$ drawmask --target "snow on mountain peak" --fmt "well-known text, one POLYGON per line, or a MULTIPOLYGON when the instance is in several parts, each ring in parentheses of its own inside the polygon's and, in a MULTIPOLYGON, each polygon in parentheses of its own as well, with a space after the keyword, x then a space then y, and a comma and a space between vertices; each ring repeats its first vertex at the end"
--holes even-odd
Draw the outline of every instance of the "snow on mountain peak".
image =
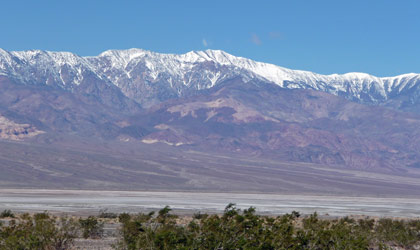
POLYGON ((387 99, 389 94, 394 91, 400 92, 407 86, 414 86, 418 81, 419 74, 409 74, 393 77, 377 77, 365 73, 355 72, 343 74, 322 75, 307 71, 288 69, 272 64, 254 61, 243 57, 237 57, 220 50, 193 51, 183 54, 163 54, 137 49, 109 51, 102 53, 99 57, 107 56, 112 63, 106 72, 111 81, 116 82, 124 81, 119 77, 109 73, 112 68, 120 68, 131 80, 138 74, 137 65, 144 65, 146 72, 150 77, 148 81, 155 82, 162 80, 167 81, 171 87, 177 86, 175 82, 180 82, 185 86, 199 89, 212 87, 223 80, 235 75, 250 79, 257 78, 268 81, 285 88, 308 88, 328 92, 334 94, 346 93, 360 100, 363 92, 368 101, 376 102, 387 99), (203 66, 210 62, 217 68, 203 66), (222 72, 220 67, 226 67, 229 69, 222 72))
POLYGON ((134 59, 135 58, 141 57, 150 52, 149 52, 145 50, 134 48, 130 48, 132 49, 122 50, 108 50, 104 52, 103 52, 97 57, 106 57, 115 58, 125 61, 123 62, 128 62, 134 59))
POLYGON ((362 99, 362 95, 368 102, 379 102, 387 99, 388 95, 398 93, 420 85, 420 75, 412 73, 393 77, 377 77, 365 73, 355 72, 341 74, 323 75, 307 71, 286 69, 273 64, 254 61, 250 59, 234 56, 226 52, 219 50, 191 51, 184 54, 166 54, 133 48, 125 50, 107 50, 97 56, 81 57, 69 52, 55 52, 36 50, 8 52, 0 48, 0 75, 10 75, 28 82, 34 80, 33 72, 39 72, 35 81, 51 84, 55 81, 63 86, 81 83, 84 77, 83 72, 89 71, 94 74, 100 79, 105 79, 122 89, 123 93, 130 97, 142 94, 135 94, 153 87, 153 83, 160 83, 160 87, 170 88, 179 94, 186 88, 194 88, 198 90, 205 88, 210 88, 227 79, 237 76, 247 79, 256 79, 264 80, 285 88, 308 88, 338 95, 344 93, 350 98, 362 99))
POLYGON ((0 72, 19 80, 24 83, 52 85, 64 88, 67 85, 69 89, 73 85, 79 85, 82 81, 84 77, 83 72, 88 71, 93 71, 93 69, 88 61, 84 58, 69 52, 57 52, 38 50, 29 50, 27 51, 15 51, 4 53, 6 51, 0 51, 0 72))

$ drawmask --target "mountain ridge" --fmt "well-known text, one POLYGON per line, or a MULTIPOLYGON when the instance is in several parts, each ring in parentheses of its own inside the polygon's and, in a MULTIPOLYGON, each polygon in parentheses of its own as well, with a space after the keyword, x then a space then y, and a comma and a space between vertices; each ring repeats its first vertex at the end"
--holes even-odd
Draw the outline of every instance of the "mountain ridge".
POLYGON ((345 97, 350 100, 370 104, 383 104, 398 97, 409 94, 409 102, 416 104, 420 102, 420 74, 409 73, 391 77, 378 77, 364 73, 354 72, 343 74, 337 74, 323 75, 308 71, 289 69, 272 64, 254 61, 243 57, 237 57, 220 50, 193 51, 183 54, 165 54, 134 48, 126 50, 107 50, 96 56, 81 57, 69 52, 53 52, 38 50, 8 52, 0 49, 0 74, 17 77, 22 81, 27 82, 37 70, 34 68, 40 68, 42 72, 38 75, 50 73, 53 79, 42 77, 38 80, 48 85, 48 81, 54 81, 60 84, 65 88, 72 88, 72 84, 79 85, 83 79, 86 72, 90 72, 106 84, 112 84, 120 88, 125 95, 143 105, 150 106, 171 97, 180 96, 193 90, 198 91, 211 88, 227 79, 241 76, 246 82, 252 79, 256 79, 273 83, 283 88, 290 88, 313 89, 345 97), (147 91, 152 91, 163 97, 154 99, 148 95, 147 91))

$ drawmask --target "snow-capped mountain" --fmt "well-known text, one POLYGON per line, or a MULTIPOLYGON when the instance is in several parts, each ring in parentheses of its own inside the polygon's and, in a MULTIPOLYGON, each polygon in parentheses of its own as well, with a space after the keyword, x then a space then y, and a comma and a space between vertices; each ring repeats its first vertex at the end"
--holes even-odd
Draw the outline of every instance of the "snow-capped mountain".
POLYGON ((345 97, 350 100, 364 103, 379 104, 387 102, 392 99, 404 96, 404 103, 415 104, 420 103, 420 74, 411 73, 393 77, 377 77, 363 73, 355 73, 324 75, 306 71, 293 70, 266 63, 258 62, 248 59, 234 56, 219 50, 194 51, 183 54, 162 54, 139 49, 119 50, 108 50, 97 56, 89 57, 81 57, 68 52, 53 52, 34 50, 30 51, 10 52, 0 49, 0 75, 6 75, 27 84, 39 84, 52 85, 71 90, 83 83, 86 78, 100 81, 107 85, 115 85, 128 97, 145 106, 149 106, 171 98, 187 95, 205 89, 211 88, 229 79, 240 77, 246 82, 252 79, 275 84, 283 88, 313 89, 345 97))
POLYGON ((124 50, 110 50, 93 57, 82 57, 66 52, 31 51, 11 52, 0 50, 0 117, 4 119, 3 139, 27 139, 50 143, 61 138, 80 138, 97 143, 97 139, 122 142, 154 144, 161 143, 175 147, 194 147, 194 150, 231 152, 278 158, 289 161, 342 165, 360 168, 385 168, 420 167, 420 74, 409 74, 393 77, 377 77, 362 73, 323 75, 305 71, 294 70, 235 56, 217 50, 195 51, 180 55, 156 53, 139 49, 124 50))

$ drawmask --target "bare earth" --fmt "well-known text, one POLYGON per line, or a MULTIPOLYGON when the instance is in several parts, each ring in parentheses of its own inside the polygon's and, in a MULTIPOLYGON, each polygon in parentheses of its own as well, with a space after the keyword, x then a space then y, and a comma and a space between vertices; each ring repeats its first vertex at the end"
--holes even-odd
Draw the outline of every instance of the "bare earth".
POLYGON ((325 196, 301 195, 257 194, 229 193, 168 192, 119 191, 98 191, 64 190, 18 189, 1 189, 0 194, 0 210, 7 209, 18 212, 27 212, 48 211, 52 213, 68 213, 78 215, 96 214, 102 209, 106 209, 110 212, 144 212, 152 210, 156 210, 168 205, 178 214, 192 214, 198 211, 209 213, 220 213, 229 202, 236 203, 239 208, 256 207, 258 212, 262 214, 282 214, 295 210, 305 214, 317 212, 321 215, 327 214, 333 216, 358 215, 396 217, 420 217, 420 199, 414 198, 392 198, 325 196))
POLYGON ((33 143, 0 141, 0 189, 7 189, 112 190, 143 191, 162 191, 232 193, 267 193, 282 194, 352 196, 420 198, 420 169, 407 167, 399 169, 358 169, 341 166, 330 166, 319 164, 274 160, 267 157, 259 157, 230 154, 223 155, 210 152, 193 151, 194 147, 179 148, 166 145, 148 145, 141 143, 97 144, 74 142, 72 147, 55 144, 48 145, 33 143))
POLYGON ((88 143, 75 142, 72 147, 21 142, 10 142, 0 141, 0 210, 7 209, 24 212, 48 211, 53 213, 96 214, 103 208, 111 212, 139 212, 159 209, 167 205, 171 206, 177 213, 191 214, 197 212, 220 213, 228 203, 235 203, 241 208, 256 207, 259 213, 270 214, 281 214, 295 210, 305 214, 317 211, 321 215, 328 214, 332 216, 353 215, 411 217, 420 217, 420 168, 405 168, 400 170, 380 169, 365 170, 336 166, 327 166, 318 164, 289 162, 260 157, 248 157, 232 154, 223 155, 195 151, 191 148, 181 149, 164 145, 128 144, 107 144, 95 147, 88 143))

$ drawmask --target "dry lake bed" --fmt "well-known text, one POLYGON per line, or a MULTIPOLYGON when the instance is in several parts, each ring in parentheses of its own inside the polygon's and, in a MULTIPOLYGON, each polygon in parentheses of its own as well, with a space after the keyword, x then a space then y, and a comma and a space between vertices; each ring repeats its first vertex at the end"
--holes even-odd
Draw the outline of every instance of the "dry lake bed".
POLYGON ((354 215, 397 217, 420 217, 420 198, 394 198, 360 197, 320 196, 294 195, 266 194, 222 193, 167 192, 129 191, 98 191, 64 190, 16 189, 1 189, 0 194, 0 210, 8 209, 18 212, 30 212, 49 211, 50 213, 93 214, 105 209, 109 212, 142 212, 159 209, 167 205, 171 207, 178 214, 192 214, 199 211, 207 213, 220 213, 228 203, 235 203, 240 208, 256 207, 258 212, 262 214, 281 214, 290 212, 294 210, 305 214, 317 212, 321 215, 339 216, 354 215))

